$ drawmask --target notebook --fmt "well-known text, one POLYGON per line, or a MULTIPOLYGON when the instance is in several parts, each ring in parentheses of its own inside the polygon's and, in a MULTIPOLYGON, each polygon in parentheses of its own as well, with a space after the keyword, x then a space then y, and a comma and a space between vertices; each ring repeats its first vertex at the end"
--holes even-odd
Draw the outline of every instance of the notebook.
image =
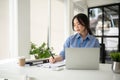
POLYGON ((100 52, 100 48, 67 48, 65 49, 66 63, 66 68, 69 69, 74 69, 89 70, 98 70, 99 68, 99 60, 100 52))

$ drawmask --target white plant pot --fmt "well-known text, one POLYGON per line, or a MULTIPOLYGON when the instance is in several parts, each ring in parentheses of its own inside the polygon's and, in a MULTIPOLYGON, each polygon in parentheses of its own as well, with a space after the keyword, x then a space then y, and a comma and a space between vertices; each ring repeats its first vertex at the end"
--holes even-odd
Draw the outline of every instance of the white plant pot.
POLYGON ((115 62, 115 60, 112 64, 112 70, 115 74, 116 73, 120 74, 120 62, 115 62))

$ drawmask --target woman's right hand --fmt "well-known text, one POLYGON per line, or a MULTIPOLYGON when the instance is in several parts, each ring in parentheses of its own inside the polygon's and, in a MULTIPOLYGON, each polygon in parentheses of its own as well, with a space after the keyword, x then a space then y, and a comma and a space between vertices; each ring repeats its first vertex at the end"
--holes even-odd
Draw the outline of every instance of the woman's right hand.
POLYGON ((57 61, 62 61, 63 60, 61 56, 59 55, 55 56, 53 57, 55 58, 51 57, 49 58, 49 62, 52 63, 59 62, 57 61))
POLYGON ((56 58, 54 57, 55 58, 51 57, 49 59, 50 64, 51 63, 55 63, 56 62, 56 58))

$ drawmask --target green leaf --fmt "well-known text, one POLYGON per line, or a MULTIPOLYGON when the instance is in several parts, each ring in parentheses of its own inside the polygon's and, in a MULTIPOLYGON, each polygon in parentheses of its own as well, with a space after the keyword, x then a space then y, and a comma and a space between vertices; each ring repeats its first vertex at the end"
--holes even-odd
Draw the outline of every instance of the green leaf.
POLYGON ((31 54, 29 55, 34 55, 36 59, 45 58, 47 58, 51 56, 50 52, 54 51, 53 50, 53 47, 49 48, 47 46, 45 42, 44 42, 39 46, 37 48, 37 45, 31 42, 31 48, 29 53, 31 54))
POLYGON ((36 45, 33 43, 31 43, 31 49, 36 49, 36 45))
POLYGON ((111 52, 110 55, 111 59, 114 61, 120 62, 120 52, 111 52))

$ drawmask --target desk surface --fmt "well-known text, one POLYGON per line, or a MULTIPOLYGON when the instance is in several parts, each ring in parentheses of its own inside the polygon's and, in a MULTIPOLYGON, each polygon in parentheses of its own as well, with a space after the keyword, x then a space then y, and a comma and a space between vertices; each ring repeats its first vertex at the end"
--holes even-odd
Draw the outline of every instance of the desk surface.
POLYGON ((111 68, 111 64, 100 64, 100 66, 99 70, 68 70, 64 68, 63 70, 59 71, 53 71, 52 69, 48 68, 43 68, 35 66, 26 66, 22 67, 18 66, 17 62, 13 61, 9 62, 3 64, 0 64, 0 77, 2 77, 14 80, 120 80, 120 74, 116 74, 112 72, 111 68), (28 78, 30 79, 26 79, 26 75, 28 78))

